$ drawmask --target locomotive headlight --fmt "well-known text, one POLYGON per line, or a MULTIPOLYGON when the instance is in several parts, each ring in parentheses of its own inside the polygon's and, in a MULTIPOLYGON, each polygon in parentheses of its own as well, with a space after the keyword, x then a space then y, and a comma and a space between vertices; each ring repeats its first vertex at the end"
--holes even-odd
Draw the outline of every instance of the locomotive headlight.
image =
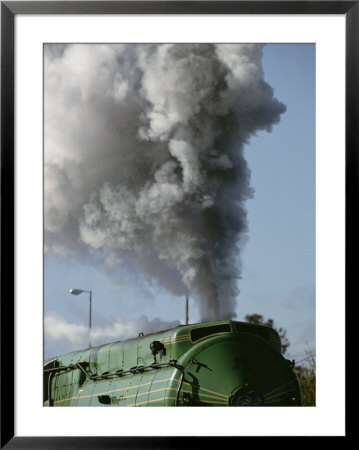
POLYGON ((229 402, 230 406, 259 406, 262 404, 262 400, 259 394, 254 390, 246 387, 247 388, 242 388, 235 391, 233 395, 230 398, 229 402))

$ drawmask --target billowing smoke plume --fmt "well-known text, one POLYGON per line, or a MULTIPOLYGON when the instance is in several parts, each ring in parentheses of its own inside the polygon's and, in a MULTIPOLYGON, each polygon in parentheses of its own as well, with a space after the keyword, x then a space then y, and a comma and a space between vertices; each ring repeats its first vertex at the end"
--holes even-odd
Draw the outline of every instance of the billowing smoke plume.
POLYGON ((207 44, 90 45, 46 46, 45 59, 45 216, 46 248, 47 252, 65 254, 75 251, 78 255, 87 248, 105 256, 107 265, 114 266, 125 264, 150 279, 154 279, 177 296, 188 291, 197 300, 202 320, 233 317, 238 290, 240 238, 247 229, 245 202, 252 194, 249 171, 243 153, 243 147, 256 132, 264 129, 270 131, 286 108, 273 97, 273 90, 263 79, 261 45, 207 44))

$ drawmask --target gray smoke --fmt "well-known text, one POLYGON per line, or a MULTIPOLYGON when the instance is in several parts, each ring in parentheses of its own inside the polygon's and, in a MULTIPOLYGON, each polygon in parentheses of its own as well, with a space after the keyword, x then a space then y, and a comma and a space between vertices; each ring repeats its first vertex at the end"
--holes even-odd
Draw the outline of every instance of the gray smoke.
POLYGON ((239 253, 241 238, 247 231, 245 201, 252 196, 249 170, 242 151, 250 137, 260 130, 270 131, 286 108, 273 97, 273 89, 264 81, 261 62, 263 46, 255 44, 171 44, 77 45, 46 45, 45 58, 45 236, 46 252, 54 254, 91 253, 104 255, 107 266, 126 265, 149 279, 154 279, 175 295, 182 295, 186 290, 197 301, 202 320, 234 317, 236 298, 238 294, 237 281, 240 276, 239 253))

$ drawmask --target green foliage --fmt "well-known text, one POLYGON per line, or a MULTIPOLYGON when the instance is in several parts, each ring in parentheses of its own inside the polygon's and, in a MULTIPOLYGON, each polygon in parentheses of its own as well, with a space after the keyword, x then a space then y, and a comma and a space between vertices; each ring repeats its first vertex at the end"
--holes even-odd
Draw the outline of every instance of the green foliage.
POLYGON ((278 328, 274 326, 274 322, 273 319, 267 319, 265 322, 263 316, 258 314, 251 314, 245 316, 245 320, 249 323, 254 324, 258 324, 267 326, 272 328, 277 331, 280 337, 281 341, 281 346, 282 354, 284 355, 290 345, 290 342, 286 336, 286 332, 287 331, 282 328, 278 328))
POLYGON ((302 393, 303 406, 316 406, 316 366, 315 357, 313 353, 309 351, 306 351, 307 356, 306 360, 308 365, 298 366, 294 369, 301 387, 302 393))

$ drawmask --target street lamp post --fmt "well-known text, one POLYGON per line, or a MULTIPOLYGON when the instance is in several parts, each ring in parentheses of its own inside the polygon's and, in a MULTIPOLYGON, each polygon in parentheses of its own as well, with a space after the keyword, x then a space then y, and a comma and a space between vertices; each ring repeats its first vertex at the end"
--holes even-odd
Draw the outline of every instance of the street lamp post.
POLYGON ((82 293, 89 293, 89 347, 91 347, 91 337, 92 317, 92 291, 90 290, 72 289, 71 288, 69 292, 73 295, 79 295, 82 293))

